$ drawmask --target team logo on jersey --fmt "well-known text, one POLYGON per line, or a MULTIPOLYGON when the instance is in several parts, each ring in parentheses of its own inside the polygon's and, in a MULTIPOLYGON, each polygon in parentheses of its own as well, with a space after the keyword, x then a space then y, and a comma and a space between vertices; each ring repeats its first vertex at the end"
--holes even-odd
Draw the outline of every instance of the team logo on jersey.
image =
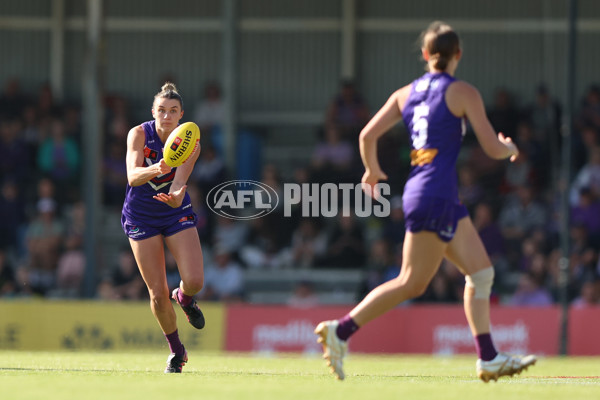
POLYGON ((156 161, 158 157, 158 152, 145 146, 144 149, 144 157, 149 159, 153 161, 156 161))

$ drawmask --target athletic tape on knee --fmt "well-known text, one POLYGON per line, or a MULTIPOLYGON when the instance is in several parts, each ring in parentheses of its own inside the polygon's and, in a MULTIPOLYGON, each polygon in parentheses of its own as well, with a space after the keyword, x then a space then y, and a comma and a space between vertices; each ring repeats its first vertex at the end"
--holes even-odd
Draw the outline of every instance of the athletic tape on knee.
POLYGON ((490 298, 491 290, 494 278, 494 267, 489 267, 471 275, 465 275, 466 286, 474 289, 474 298, 479 299, 486 299, 490 298))

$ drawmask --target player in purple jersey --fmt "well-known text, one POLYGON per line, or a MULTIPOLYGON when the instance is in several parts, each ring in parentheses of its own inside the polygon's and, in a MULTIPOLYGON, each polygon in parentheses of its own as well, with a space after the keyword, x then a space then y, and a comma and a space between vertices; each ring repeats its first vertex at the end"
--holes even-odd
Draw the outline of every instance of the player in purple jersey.
POLYGON ((463 135, 463 121, 468 118, 480 143, 487 155, 495 159, 516 159, 519 151, 510 139, 495 133, 485 113, 483 102, 477 89, 465 82, 457 80, 453 77, 462 53, 458 36, 447 23, 433 22, 422 35, 422 55, 427 64, 427 74, 396 91, 361 132, 359 141, 361 156, 366 170, 362 179, 366 191, 372 195, 378 195, 372 188, 378 181, 387 179, 378 162, 376 151, 377 139, 403 118, 410 132, 412 141, 411 170, 404 189, 403 200, 407 231, 403 246, 403 263, 399 277, 383 284, 373 290, 348 314, 339 320, 322 321, 315 330, 324 349, 324 357, 338 379, 344 379, 343 360, 347 350, 347 339, 362 326, 407 300, 423 294, 445 257, 456 265, 465 276, 464 309, 478 352, 476 367, 477 374, 484 382, 503 376, 513 376, 537 361, 533 355, 522 357, 497 352, 490 336, 490 296, 494 273, 491 262, 465 208, 458 199, 455 165, 463 135))
POLYGON ((164 248, 165 243, 176 260, 181 278, 180 285, 172 292, 172 297, 182 308, 191 324, 198 329, 204 328, 205 318, 192 297, 202 289, 204 281, 202 249, 195 226, 197 217, 193 211, 189 196, 186 192, 186 183, 192 171, 201 149, 196 150, 184 164, 176 168, 168 167, 163 158, 163 146, 169 135, 177 126, 183 115, 183 102, 174 84, 167 82, 154 98, 152 109, 153 121, 146 122, 131 129, 128 135, 126 159, 128 182, 122 216, 122 226, 129 239, 139 269, 149 291, 151 309, 165 335, 171 351, 165 373, 180 373, 187 360, 187 353, 179 338, 176 322, 176 315, 170 299, 166 276, 164 248))

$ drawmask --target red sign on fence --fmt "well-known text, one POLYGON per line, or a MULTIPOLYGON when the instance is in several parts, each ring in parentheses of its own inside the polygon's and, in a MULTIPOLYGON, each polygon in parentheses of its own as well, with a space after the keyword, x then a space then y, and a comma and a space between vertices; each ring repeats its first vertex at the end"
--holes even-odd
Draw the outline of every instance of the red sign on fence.
MULTIPOLYGON (((475 352, 474 342, 461 306, 454 305, 440 306, 418 305, 397 308, 366 325, 350 340, 350 348, 353 352, 376 353, 471 354, 475 352)), ((238 305, 227 307, 226 350, 240 351, 320 352, 313 330, 319 321, 341 317, 349 311, 349 307, 322 307, 311 309, 296 309, 287 307, 238 305)), ((559 307, 527 308, 492 307, 492 334, 498 350, 517 353, 557 354, 559 346, 559 307)))

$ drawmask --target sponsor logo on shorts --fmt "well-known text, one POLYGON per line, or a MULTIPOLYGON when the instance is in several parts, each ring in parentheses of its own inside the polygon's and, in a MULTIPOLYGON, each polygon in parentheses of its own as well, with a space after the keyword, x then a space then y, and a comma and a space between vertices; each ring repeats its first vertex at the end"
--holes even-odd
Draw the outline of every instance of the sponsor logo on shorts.
POLYGON ((454 232, 453 226, 452 225, 448 225, 445 229, 440 231, 439 234, 444 237, 450 238, 453 236, 454 232))
POLYGON ((178 223, 183 223, 189 221, 194 221, 194 216, 192 215, 187 215, 189 216, 185 216, 179 219, 178 223))
POLYGON ((372 215, 379 217, 387 217, 390 213, 390 201, 384 196, 390 194, 390 186, 385 183, 378 183, 373 187, 374 197, 364 193, 362 184, 342 183, 308 184, 284 183, 280 192, 275 190, 267 184, 249 180, 236 180, 223 183, 212 188, 207 195, 207 205, 214 213, 230 219, 243 220, 259 218, 269 214, 279 207, 284 217, 290 217, 299 213, 304 217, 334 217, 340 214, 347 216, 368 217, 372 215))
POLYGON ((139 227, 135 226, 128 228, 128 236, 131 238, 139 237, 140 236, 145 235, 146 232, 141 230, 140 229, 139 227))

